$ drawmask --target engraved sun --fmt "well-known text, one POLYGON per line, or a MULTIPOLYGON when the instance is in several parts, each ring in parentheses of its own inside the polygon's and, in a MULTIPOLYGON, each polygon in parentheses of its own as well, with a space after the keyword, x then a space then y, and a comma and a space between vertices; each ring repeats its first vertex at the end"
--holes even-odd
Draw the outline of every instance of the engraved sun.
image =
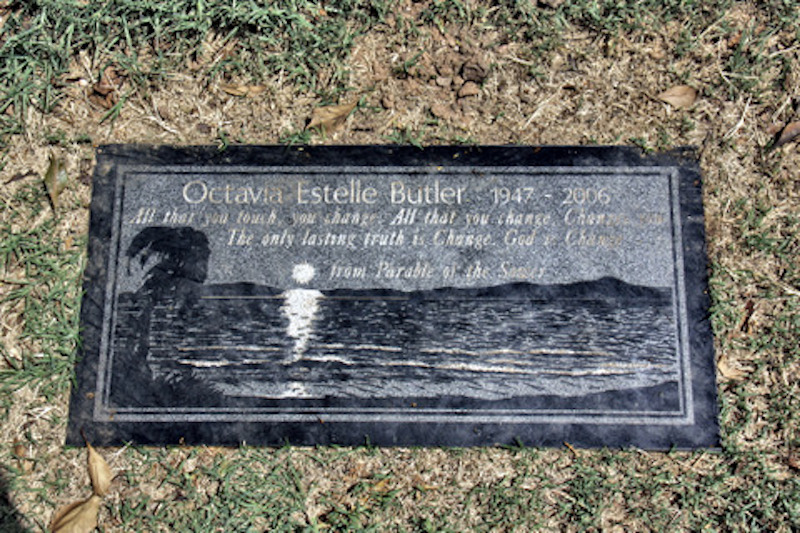
POLYGON ((311 281, 314 277, 316 273, 315 268, 311 264, 305 263, 294 265, 292 274, 292 278, 297 282, 301 284, 306 284, 311 281))

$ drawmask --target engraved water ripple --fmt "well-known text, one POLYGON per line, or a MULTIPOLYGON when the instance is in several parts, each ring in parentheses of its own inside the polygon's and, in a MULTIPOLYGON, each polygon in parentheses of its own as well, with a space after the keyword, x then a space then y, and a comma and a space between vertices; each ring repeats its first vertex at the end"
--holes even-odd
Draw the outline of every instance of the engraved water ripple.
POLYGON ((291 353, 296 343, 286 333, 288 320, 281 312, 279 299, 252 301, 246 307, 222 300, 206 302, 183 311, 164 304, 155 307, 150 326, 148 364, 155 374, 177 379, 190 374, 227 395, 270 398, 463 396, 491 399, 540 394, 573 395, 654 385, 676 380, 678 372, 674 344, 671 306, 623 305, 604 302, 537 301, 417 300, 412 303, 400 300, 322 300, 302 354, 294 360, 291 353))

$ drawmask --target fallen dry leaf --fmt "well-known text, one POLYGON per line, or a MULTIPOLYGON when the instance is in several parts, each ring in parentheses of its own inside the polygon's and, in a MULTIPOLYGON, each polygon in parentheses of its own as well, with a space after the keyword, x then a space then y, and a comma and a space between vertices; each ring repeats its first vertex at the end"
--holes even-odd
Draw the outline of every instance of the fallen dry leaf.
POLYGON ((750 329, 751 319, 755 309, 755 304, 753 300, 748 300, 745 305, 744 310, 744 317, 740 325, 740 331, 745 333, 749 333, 750 329))
POLYGON ((328 106, 318 107, 313 110, 311 119, 306 129, 318 129, 324 134, 329 134, 342 126, 349 115, 356 107, 357 101, 351 102, 353 103, 328 106))
POLYGON ((432 485, 427 483, 419 474, 415 474, 412 479, 411 483, 413 487, 420 491, 433 491, 439 489, 439 485, 432 485))
POLYGON ((219 89, 230 95, 238 97, 252 97, 262 93, 266 90, 266 85, 253 85, 231 84, 221 84, 219 89))
POLYGON ((52 203, 54 210, 58 207, 59 198, 67 184, 67 175, 63 159, 51 156, 49 165, 44 178, 44 183, 52 203))
POLYGON ((104 71, 99 81, 93 85, 93 91, 102 96, 106 96, 115 91, 120 83, 120 78, 112 67, 107 67, 104 71))
POLYGON ((480 94, 480 87, 476 83, 471 81, 467 81, 460 89, 458 92, 458 97, 461 98, 472 96, 476 96, 480 94))
POLYGON ((19 464, 22 469, 26 474, 31 472, 35 463, 29 459, 28 455, 28 451, 26 446, 21 443, 16 443, 13 449, 14 453, 19 464))
POLYGON ((775 148, 779 147, 792 141, 797 138, 800 134, 800 121, 797 121, 788 123, 781 131, 780 134, 774 144, 775 148))
POLYGON ((766 129, 766 133, 771 136, 775 136, 776 135, 783 130, 784 126, 784 124, 780 123, 776 123, 772 122, 766 129))
POLYGON ((102 456, 87 442, 88 458, 88 466, 89 474, 95 496, 106 496, 113 477, 112 472, 108 464, 102 456))
POLYGON ((454 117, 454 113, 451 106, 444 104, 440 103, 436 103, 431 106, 431 113, 436 117, 445 120, 450 120, 454 117))
POLYGON ((687 85, 677 85, 659 94, 657 98, 667 103, 676 108, 688 108, 697 100, 697 91, 693 88, 687 85))
POLYGON ((123 81, 123 77, 119 75, 113 67, 107 67, 104 71, 99 81, 92 86, 89 96, 89 100, 96 105, 106 109, 110 109, 119 101, 118 90, 121 86, 123 81))
POLYGON ((389 109, 393 109, 395 106, 395 102, 394 95, 390 93, 388 94, 387 94, 382 97, 381 102, 384 108, 389 109))
POLYGON ((727 355, 722 355, 717 362, 717 367, 721 375, 728 380, 736 381, 740 380, 746 376, 747 372, 734 364, 727 355))
POLYGON ((734 48, 740 44, 742 36, 742 32, 740 31, 730 37, 727 41, 727 44, 729 48, 734 48))
POLYGON ((109 93, 108 95, 104 96, 95 93, 91 93, 88 98, 91 103, 97 106, 106 110, 111 110, 118 101, 116 93, 109 93))
POLYGON ((372 491, 376 493, 387 493, 390 489, 389 485, 389 481, 388 477, 378 481, 372 486, 372 491))
POLYGON ((37 175, 37 172, 29 171, 24 173, 18 173, 14 175, 6 181, 5 180, 4 185, 7 185, 25 178, 37 175))
POLYGON ((467 61, 461 68, 461 77, 466 81, 480 84, 484 82, 488 75, 491 67, 481 58, 474 58, 467 61))
POLYGON ((800 470, 800 454, 796 451, 791 451, 787 458, 787 463, 792 469, 796 470, 800 470))
POLYGON ((23 459, 27 458, 27 451, 26 446, 20 443, 15 443, 14 447, 13 449, 14 453, 18 459, 23 459))
POLYGON ((96 528, 98 521, 98 515, 101 501, 101 497, 97 495, 92 495, 89 499, 71 504, 64 507, 57 512, 50 526, 51 533, 89 533, 96 528))

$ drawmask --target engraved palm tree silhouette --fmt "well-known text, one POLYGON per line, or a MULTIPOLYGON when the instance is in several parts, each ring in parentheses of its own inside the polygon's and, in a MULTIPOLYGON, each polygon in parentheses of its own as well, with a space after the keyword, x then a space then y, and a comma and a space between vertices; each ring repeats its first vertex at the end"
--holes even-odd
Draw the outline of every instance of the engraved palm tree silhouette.
POLYGON ((150 349, 151 321, 155 307, 160 302, 169 302, 177 311, 180 316, 184 316, 192 308, 199 298, 199 287, 207 277, 210 249, 208 239, 204 233, 188 227, 146 227, 134 237, 126 252, 129 275, 132 261, 144 270, 144 280, 134 295, 138 309, 136 324, 137 336, 133 349, 133 355, 140 361, 146 360, 150 349))
POLYGON ((119 370, 112 373, 111 395, 123 404, 132 405, 166 405, 174 401, 173 390, 160 383, 158 387, 147 387, 155 378, 147 362, 150 351, 151 324, 155 308, 160 302, 174 305, 180 315, 184 315, 193 307, 200 295, 199 287, 207 277, 210 249, 208 239, 202 232, 186 227, 147 227, 135 235, 126 251, 128 275, 132 275, 130 266, 137 265, 143 270, 143 281, 132 297, 132 314, 126 319, 130 333, 127 339, 127 345, 114 356, 114 366, 119 365, 119 370))
POLYGON ((182 284, 186 282, 193 286, 198 283, 203 283, 207 276, 210 252, 209 241, 205 234, 190 227, 148 227, 136 235, 127 249, 128 267, 129 274, 131 263, 134 259, 138 260, 140 268, 146 269, 145 279, 137 294, 153 296, 171 294, 177 297, 182 284))

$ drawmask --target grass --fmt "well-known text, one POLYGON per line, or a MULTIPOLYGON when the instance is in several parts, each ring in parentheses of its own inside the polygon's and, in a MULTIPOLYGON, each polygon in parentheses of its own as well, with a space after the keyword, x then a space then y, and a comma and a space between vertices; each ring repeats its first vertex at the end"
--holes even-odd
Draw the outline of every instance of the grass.
MULTIPOLYGON (((300 89, 310 88, 322 95, 346 91, 348 71, 344 64, 356 38, 397 12, 392 0, 337 0, 323 5, 308 0, 271 2, 268 6, 249 0, 233 3, 178 0, 169 3, 140 0, 90 1, 43 0, 24 3, 10 12, 0 32, 0 139, 22 131, 30 109, 49 113, 63 96, 64 77, 77 68, 76 55, 83 52, 97 81, 104 67, 112 65, 130 79, 134 90, 145 94, 171 77, 171 73, 193 63, 201 65, 200 77, 257 81, 281 72, 300 89)), ((781 31, 787 38, 800 37, 800 16, 793 1, 774 0, 758 3, 759 15, 744 29, 723 24, 718 16, 734 4, 729 0, 698 2, 684 0, 636 2, 585 0, 567 2, 555 10, 540 9, 528 0, 473 7, 457 0, 437 0, 427 4, 416 20, 399 25, 404 34, 415 35, 421 25, 467 24, 502 30, 503 39, 523 42, 531 59, 560 45, 562 32, 571 27, 585 28, 611 41, 622 32, 657 35, 665 24, 681 23, 681 40, 675 51, 680 55, 689 55, 703 37, 737 40, 726 53, 725 66, 710 90, 726 90, 731 98, 742 92, 757 97, 765 88, 759 85, 759 72, 774 68, 786 73, 791 57, 774 53, 772 38, 781 31)), ((114 120, 132 93, 128 91, 103 118, 114 120)), ((419 56, 420 51, 397 67, 406 73, 419 56)))
MULTIPOLYGON (((20 9, 10 12, 0 34, 0 135, 19 134, 31 107, 47 114, 59 100, 63 77, 74 65, 76 54, 85 52, 97 77, 106 66, 113 65, 129 76, 137 90, 146 92, 153 86, 167 79, 176 68, 185 68, 188 60, 198 60, 211 51, 224 52, 206 67, 204 74, 210 77, 257 79, 282 71, 301 87, 325 88, 319 81, 320 72, 333 66, 327 85, 341 85, 341 63, 359 32, 383 18, 390 5, 380 2, 336 1, 322 4, 306 1, 270 2, 268 6, 251 0, 232 3, 193 1, 159 2, 127 0, 108 2, 93 0, 86 2, 54 0, 24 2, 20 9), (212 27, 214 31, 214 48, 209 47, 212 27)), ((111 119, 120 111, 116 107, 107 114, 111 119)))
POLYGON ((720 379, 721 452, 647 453, 636 450, 541 450, 522 447, 461 449, 293 448, 128 447, 102 451, 120 474, 101 512, 102 531, 483 531, 524 530, 791 531, 800 528, 800 341, 800 224, 796 171, 800 156, 795 143, 770 152, 768 126, 797 119, 800 3, 790 0, 735 2, 573 0, 551 10, 530 1, 463 2, 458 0, 404 1, 160 2, 144 0, 51 0, 15 4, 0 14, 0 137, 5 148, 0 179, 0 396, 0 490, 11 497, 0 509, 0 526, 9 531, 44 530, 54 509, 83 495, 87 484, 82 450, 63 450, 67 397, 79 335, 78 314, 89 188, 78 180, 80 162, 93 157, 93 143, 138 141, 217 144, 248 142, 466 143, 628 143, 652 150, 692 143, 701 146, 710 265, 711 319, 718 356, 733 359, 744 374, 740 379, 720 379), (450 60, 455 45, 455 70, 475 50, 491 58, 492 68, 476 104, 436 85, 437 68, 450 60), (354 94, 364 100, 344 137, 321 138, 303 128, 311 107, 350 99, 354 94), (55 214, 39 181, 50 151, 67 157, 72 181, 55 214), (108 109, 92 107, 85 94, 109 65, 125 78, 117 102, 108 109), (701 100, 689 110, 667 109, 652 96, 678 82, 691 84, 701 92, 701 100), (219 81, 270 85, 262 99, 224 99, 213 91, 219 81), (428 107, 435 98, 452 106, 454 118, 432 120, 428 107), (394 97, 392 105, 380 103, 387 91, 394 97), (448 53, 437 55, 448 36, 448 53))
POLYGON ((606 529, 625 526, 639 530, 676 530, 777 529, 798 519, 800 487, 796 479, 769 479, 769 462, 758 452, 720 456, 705 454, 669 454, 651 458, 649 453, 611 451, 581 452, 576 458, 559 452, 524 449, 485 453, 479 450, 442 450, 442 463, 472 464, 498 458, 508 472, 468 483, 438 472, 432 484, 408 483, 416 468, 425 475, 419 461, 411 458, 410 469, 397 464, 408 456, 391 450, 375 452, 362 449, 305 451, 288 448, 273 451, 245 449, 222 457, 205 448, 163 450, 131 450, 125 453, 140 466, 136 469, 154 474, 160 485, 154 490, 145 476, 127 473, 119 499, 108 505, 108 526, 120 529, 191 529, 218 527, 225 530, 340 531, 453 531, 465 527, 471 530, 535 530, 561 522, 577 530, 606 529), (351 471, 369 454, 383 469, 357 477, 351 471), (398 515, 414 505, 410 520, 399 522, 398 515), (148 490, 158 495, 157 501, 135 493, 148 490))
MULTIPOLYGON (((82 267, 81 242, 69 247, 52 236, 57 221, 49 218, 33 228, 19 227, 13 228, 10 222, 5 222, 0 229, 3 238, 0 244, 0 271, 4 273, 2 282, 6 287, 0 299, 0 303, 9 304, 19 322, 18 337, 34 351, 19 355, 13 354, 1 343, 0 352, 8 366, 0 372, 0 388, 5 406, 12 400, 14 390, 28 383, 37 382, 40 386, 40 393, 51 401, 68 388, 78 342, 79 277, 82 267)), ((12 204, 6 206, 8 219, 29 220, 36 217, 47 200, 42 187, 30 186, 22 189, 12 199, 12 204)))

